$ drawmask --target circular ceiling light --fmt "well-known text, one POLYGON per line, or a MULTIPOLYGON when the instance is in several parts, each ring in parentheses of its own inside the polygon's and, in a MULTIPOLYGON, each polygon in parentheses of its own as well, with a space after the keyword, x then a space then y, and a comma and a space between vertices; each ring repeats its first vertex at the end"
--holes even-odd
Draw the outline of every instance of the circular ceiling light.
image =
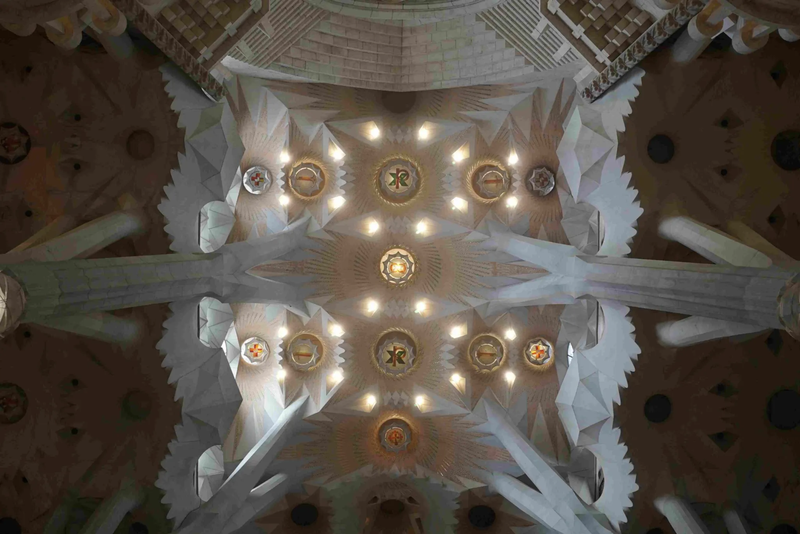
POLYGON ((389 500, 382 501, 379 507, 382 514, 391 515, 393 516, 401 514, 405 509, 405 504, 401 501, 397 499, 387 499, 389 500))
POLYGON ((411 252, 404 248, 400 247, 393 247, 384 252, 380 260, 379 268, 381 275, 386 282, 393 286, 403 286, 410 282, 416 273, 417 267, 415 258, 411 252))
POLYGON ((555 178, 553 172, 546 167, 537 167, 530 170, 525 181, 526 188, 533 194, 539 196, 545 196, 552 192, 555 186, 555 178))
POLYGON ((490 334, 480 334, 471 341, 468 352, 471 363, 479 370, 484 371, 492 371, 500 367, 504 359, 505 353, 505 348, 501 340, 495 336, 490 334))
POLYGON ((287 352, 288 357, 287 359, 291 366, 297 370, 302 371, 309 371, 316 367, 321 361, 324 351, 323 345, 319 338, 312 334, 308 333, 300 333, 290 341, 287 352))
POLYGON ((270 354, 270 349, 268 343, 260 337, 251 337, 244 341, 241 347, 241 356, 248 364, 255 365, 261 365, 267 360, 270 354))
POLYGON ((325 177, 324 173, 320 167, 314 163, 308 162, 300 162, 291 169, 288 182, 292 191, 300 197, 304 199, 310 199, 319 195, 325 187, 325 177))
POLYGON ((269 190, 273 182, 272 175, 266 167, 260 166, 255 166, 248 169, 243 176, 243 186, 248 192, 254 195, 260 195, 269 190))
POLYGON ((402 204, 407 202, 413 198, 417 193, 420 187, 420 177, 416 166, 411 162, 402 158, 396 158, 386 162, 379 171, 377 184, 382 198, 394 204, 402 204))

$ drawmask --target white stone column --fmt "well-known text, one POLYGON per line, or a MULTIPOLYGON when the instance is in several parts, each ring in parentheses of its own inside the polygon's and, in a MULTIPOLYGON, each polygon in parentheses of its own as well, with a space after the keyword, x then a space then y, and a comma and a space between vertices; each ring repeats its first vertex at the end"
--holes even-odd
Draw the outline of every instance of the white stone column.
MULTIPOLYGON (((62 261, 71 259, 88 257, 109 245, 123 238, 142 233, 146 229, 149 222, 145 214, 138 210, 115 212, 84 224, 62 235, 40 245, 30 248, 21 255, 27 259, 31 259, 35 261, 62 261)), ((0 263, 6 258, 0 257, 0 263)))
POLYGON ((766 329, 758 325, 739 323, 704 317, 691 316, 681 320, 665 322, 657 324, 656 331, 659 343, 664 346, 675 347, 685 347, 712 340, 756 333, 766 329))
POLYGON ((741 242, 748 246, 761 252, 765 255, 770 258, 774 265, 787 269, 800 268, 800 263, 781 251, 759 234, 746 225, 738 221, 730 221, 725 226, 726 231, 741 242))
POLYGON ((491 476, 491 488, 515 506, 543 525, 559 533, 568 534, 572 532, 565 521, 553 508, 550 502, 540 493, 505 473, 493 472, 491 476))
POLYGON ((91 516, 85 526, 81 529, 80 534, 114 534, 123 519, 127 513, 141 505, 144 500, 144 491, 131 483, 127 483, 122 486, 113 496, 104 500, 99 507, 91 516))
POLYGON ((723 512, 722 517, 729 534, 752 534, 751 530, 744 519, 740 515, 737 510, 730 506, 727 506, 723 512))
POLYGON ((679 4, 680 0, 654 0, 654 3, 658 8, 666 10, 671 10, 679 4))
POLYGON ((551 275, 486 292, 492 311, 518 306, 554 303, 566 303, 587 295, 600 299, 616 301, 627 306, 712 318, 770 328, 786 328, 795 321, 797 296, 793 293, 785 298, 783 318, 779 320, 778 301, 787 283, 800 269, 785 270, 772 267, 768 269, 609 257, 583 256, 573 247, 531 239, 504 231, 491 232, 496 249, 548 270, 551 275))
POLYGON ((718 0, 711 0, 704 9, 690 20, 686 30, 680 36, 672 47, 672 59, 678 63, 688 63, 697 58, 719 32, 723 30, 725 18, 732 12, 730 8, 724 5, 718 0))
POLYGON ((697 515, 685 501, 673 495, 658 498, 654 501, 655 507, 666 517, 676 534, 710 534, 710 532, 705 524, 701 521, 697 515))
POLYGON ((666 218, 660 222, 658 232, 661 237, 678 242, 716 264, 763 268, 769 268, 773 262, 764 254, 738 241, 718 230, 686 216, 675 216, 666 218))
POLYGON ((735 51, 740 54, 748 54, 752 53, 766 45, 769 38, 769 34, 777 29, 773 26, 768 26, 753 20, 748 20, 740 16, 736 31, 732 39, 732 46, 735 51))
POLYGON ((782 28, 778 30, 779 36, 783 39, 788 42, 795 42, 800 40, 800 34, 799 34, 792 30, 787 28, 782 28))
POLYGON ((258 481, 263 477, 272 462, 296 431, 297 425, 305 414, 309 400, 306 395, 287 407, 272 427, 243 459, 215 494, 205 503, 188 515, 175 534, 228 534, 240 528, 248 521, 274 504, 284 496, 289 487, 290 477, 285 474, 278 474, 258 486, 258 481))
POLYGON ((518 465, 540 491, 541 499, 534 493, 525 491, 502 477, 497 477, 498 491, 506 491, 509 498, 519 502, 523 507, 534 511, 552 524, 551 528, 556 528, 565 534, 611 534, 609 530, 600 524, 579 499, 567 482, 552 468, 544 458, 509 420, 504 409, 495 401, 485 397, 481 400, 485 408, 487 421, 486 427, 503 445, 518 465), (555 519, 547 510, 548 505, 551 511, 559 516, 563 524, 555 519))
POLYGON ((104 312, 96 312, 91 314, 56 317, 49 317, 43 321, 36 321, 42 326, 100 340, 105 342, 119 344, 125 346, 133 343, 140 339, 143 333, 143 326, 138 320, 120 317, 104 312))
POLYGON ((6 257, 15 253, 21 252, 51 240, 74 228, 77 224, 76 218, 68 213, 57 218, 23 242, 18 245, 6 254, 0 255, 0 258, 6 257))

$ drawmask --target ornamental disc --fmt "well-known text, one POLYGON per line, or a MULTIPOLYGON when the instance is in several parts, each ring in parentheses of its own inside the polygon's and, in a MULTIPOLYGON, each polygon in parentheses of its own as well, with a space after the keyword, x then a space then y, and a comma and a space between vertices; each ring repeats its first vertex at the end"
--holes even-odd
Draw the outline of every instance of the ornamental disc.
POLYGON ((30 136, 24 128, 14 123, 9 122, 0 124, 0 163, 11 165, 15 164, 25 159, 29 153, 32 145, 30 136))
POLYGON ((306 333, 301 333, 294 337, 289 344, 286 359, 293 368, 300 371, 308 371, 313 369, 319 364, 324 352, 323 344, 319 338, 312 334, 306 333))
POLYGON ((24 390, 17 385, 12 383, 0 383, 0 424, 12 424, 17 422, 23 418, 27 411, 28 407, 28 399, 24 390))
POLYGON ((486 165, 477 169, 472 176, 472 185, 476 194, 483 199, 488 200, 496 200, 503 196, 510 188, 510 179, 508 173, 503 169, 494 165, 486 165))
POLYGON ((270 172, 266 167, 260 166, 254 166, 247 170, 243 177, 243 187, 250 193, 256 195, 260 195, 269 190, 273 182, 273 180, 270 172))
POLYGON ((378 183, 381 195, 386 200, 390 202, 400 204, 408 201, 415 196, 419 189, 420 181, 419 174, 415 165, 406 159, 399 158, 388 161, 381 169, 378 176, 378 183))
POLYGON ((271 352, 268 343, 260 337, 251 337, 244 341, 241 347, 241 356, 248 364, 255 365, 261 365, 267 360, 271 352))
POLYGON ((531 169, 526 178, 525 183, 528 190, 533 194, 540 196, 546 196, 554 189, 555 183, 554 173, 545 167, 538 167, 531 169))
POLYGON ((406 450, 411 442, 412 436, 411 430, 406 422, 400 419, 390 419, 383 424, 379 430, 379 436, 381 444, 387 451, 397 453, 406 450))
POLYGON ((402 330, 389 330, 381 335, 375 347, 374 352, 375 363, 386 374, 397 377, 404 375, 413 368, 417 355, 417 349, 415 340, 409 334, 402 330))
POLYGON ((543 338, 536 338, 529 341, 528 342, 525 347, 524 354, 527 361, 531 364, 538 367, 544 366, 552 360, 553 354, 553 346, 551 342, 543 338))
POLYGON ((473 339, 469 347, 469 357, 470 361, 478 370, 485 371, 491 371, 497 368, 502 364, 505 354, 505 348, 500 339, 493 335, 489 334, 481 334, 473 339))
POLYGON ((379 267, 381 275, 385 281, 394 286, 402 286, 410 282, 416 273, 417 267, 416 261, 412 253, 406 249, 399 247, 393 247, 385 252, 381 257, 379 267))
POLYGON ((320 194, 325 186, 325 178, 324 173, 318 165, 310 162, 301 162, 292 168, 288 181, 289 185, 293 192, 302 198, 308 199, 313 198, 320 194))

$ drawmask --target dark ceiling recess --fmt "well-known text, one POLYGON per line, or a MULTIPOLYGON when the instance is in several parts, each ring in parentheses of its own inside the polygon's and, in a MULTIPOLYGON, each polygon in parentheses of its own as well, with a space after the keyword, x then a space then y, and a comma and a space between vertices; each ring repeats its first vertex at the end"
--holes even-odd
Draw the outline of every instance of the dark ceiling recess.
POLYGON ((787 524, 780 524, 773 528, 770 532, 770 534, 798 534, 798 531, 793 527, 787 524))
POLYGON ((655 423, 660 423, 666 421, 669 417, 671 413, 671 402, 669 398, 662 394, 656 394, 647 399, 644 406, 644 414, 648 421, 655 423))
POLYGON ((496 513, 491 507, 483 505, 477 505, 469 509, 468 518, 472 526, 478 529, 488 529, 493 525, 496 519, 496 513))
POLYGON ((657 134, 649 140, 647 147, 647 151, 648 155, 653 162, 660 164, 666 164, 672 159, 675 153, 675 146, 671 138, 663 134, 657 134))
POLYGON ((767 404, 767 415, 768 419, 773 426, 781 430, 792 430, 800 424, 800 394, 792 390, 785 389, 777 392, 770 398, 767 404))
POLYGON ((386 91, 381 93, 381 100, 384 107, 389 111, 396 114, 404 114, 411 110, 416 103, 417 97, 417 92, 392 92, 386 91))
POLYGON ((129 530, 129 534, 149 534, 149 530, 147 526, 140 522, 135 522, 130 525, 129 530))
POLYGON ((404 511, 405 507, 404 503, 402 501, 395 499, 389 499, 381 502, 380 507, 380 511, 385 514, 390 515, 399 515, 404 511))
POLYGON ((9 517, 0 518, 0 534, 21 534, 21 527, 19 523, 13 518, 9 517))
POLYGON ((654 528, 647 531, 646 534, 664 534, 664 531, 660 528, 654 528))
POLYGON ((299 526, 311 526, 317 521, 319 514, 317 507, 309 503, 301 503, 294 507, 291 512, 291 518, 294 523, 299 526))
POLYGON ((787 130, 777 134, 773 140, 771 148, 772 157, 775 163, 782 169, 788 171, 793 171, 800 170, 800 131, 794 130, 787 130))

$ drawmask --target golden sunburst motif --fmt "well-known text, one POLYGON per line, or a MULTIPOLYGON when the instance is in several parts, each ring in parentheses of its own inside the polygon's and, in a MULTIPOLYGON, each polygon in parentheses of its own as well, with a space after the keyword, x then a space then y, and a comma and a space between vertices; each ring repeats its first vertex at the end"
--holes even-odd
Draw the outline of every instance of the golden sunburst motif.
POLYGON ((395 453, 406 450, 412 442, 412 432, 408 425, 404 420, 395 418, 387 421, 380 427, 378 434, 381 445, 388 451, 395 453))
POLYGON ((413 280, 419 268, 416 258, 407 248, 400 246, 395 246, 385 251, 380 260, 379 268, 381 276, 390 286, 397 287, 401 287, 406 285, 413 280))

